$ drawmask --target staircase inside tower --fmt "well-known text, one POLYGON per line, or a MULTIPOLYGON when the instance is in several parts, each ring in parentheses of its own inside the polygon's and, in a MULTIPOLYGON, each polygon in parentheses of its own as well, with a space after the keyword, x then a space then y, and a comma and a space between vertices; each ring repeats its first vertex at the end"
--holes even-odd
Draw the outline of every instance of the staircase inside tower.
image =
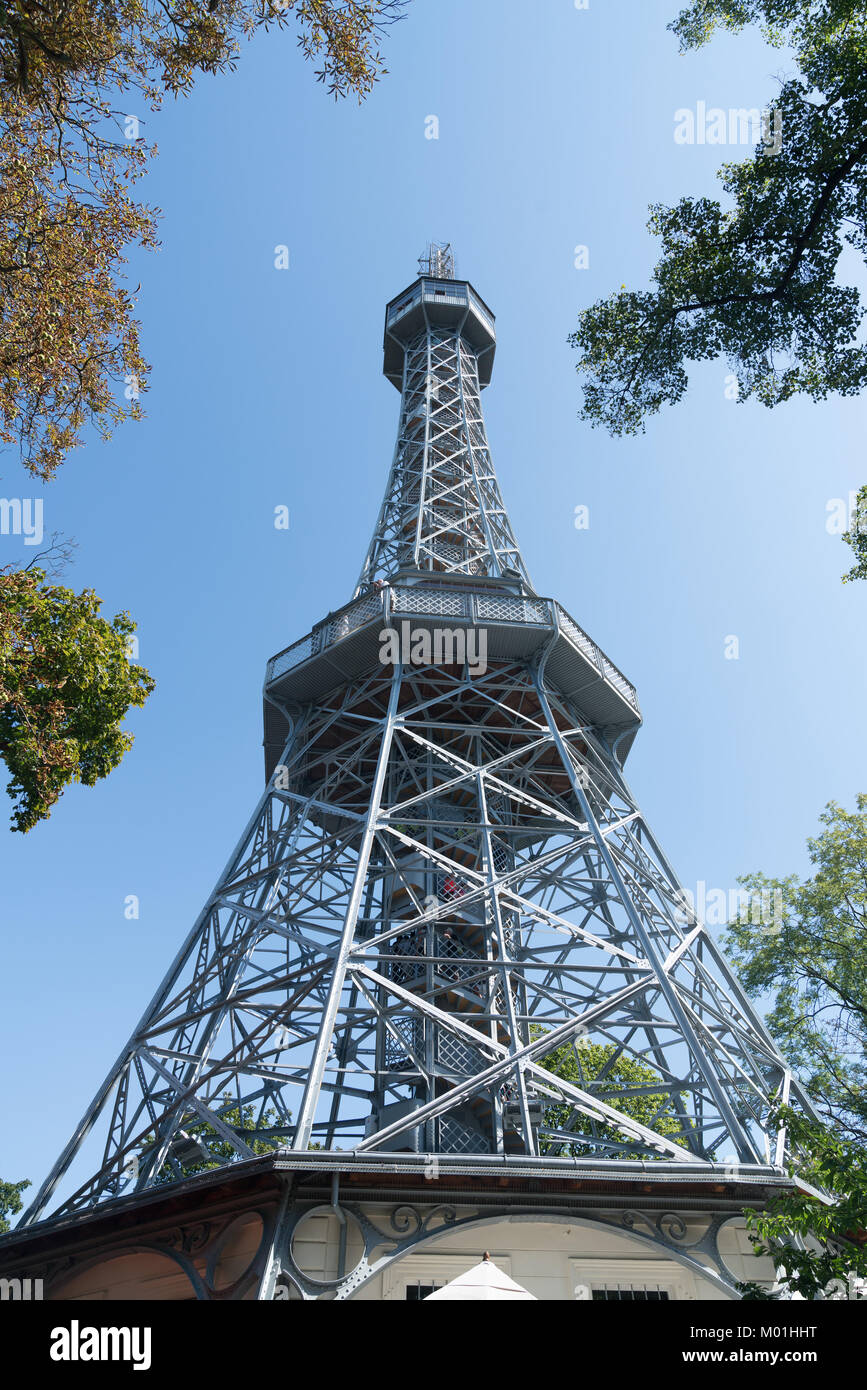
MULTIPOLYGON (((513 1040, 505 997, 505 986, 491 970, 499 955, 488 899, 471 895, 471 883, 460 868, 485 874, 479 799, 466 788, 458 788, 427 802, 425 820, 406 825, 413 838, 424 839, 434 855, 450 861, 449 867, 433 865, 412 849, 396 855, 382 928, 390 933, 405 919, 417 918, 417 901, 428 908, 429 921, 394 935, 388 948, 390 978, 410 992, 418 992, 440 1008, 508 1047, 513 1040)), ((402 1108, 446 1094, 455 1084, 483 1069, 486 1061, 468 1039, 457 1037, 430 1018, 397 1014, 379 1025, 380 1072, 387 1087, 407 1088, 410 1101, 381 1102, 372 1119, 389 1120, 402 1108)), ((512 1087, 508 1082, 477 1095, 428 1124, 426 1135, 419 1129, 395 1141, 396 1145, 447 1154, 522 1150, 515 1132, 512 1087)), ((514 859, 507 845, 491 833, 491 850, 498 873, 506 870, 514 859)), ((514 952, 514 929, 510 922, 503 927, 508 952, 514 952)), ((487 809, 492 817, 507 814, 506 797, 487 809)), ((526 1026, 518 1029, 518 1043, 526 1042, 526 1026)))
MULTIPOLYGON (((379 973, 401 991, 398 997, 382 984, 376 988, 377 1018, 371 1059, 371 1101, 363 1132, 369 1137, 483 1071, 492 1058, 485 1040, 511 1052, 530 1041, 530 1007, 523 970, 519 912, 498 899, 493 886, 511 874, 517 883, 527 851, 551 838, 552 827, 502 791, 485 790, 477 778, 455 776, 431 750, 437 738, 446 743, 449 756, 471 764, 509 755, 520 765, 522 734, 501 712, 539 718, 539 708, 531 689, 516 682, 514 667, 494 663, 486 679, 502 698, 499 706, 467 685, 460 667, 420 669, 409 674, 403 704, 429 708, 430 720, 411 724, 424 746, 407 742, 392 754, 384 799, 389 809, 378 855, 370 870, 371 893, 357 935, 368 942, 379 973), (415 1003, 416 999, 465 1025, 460 1034, 415 1003), (467 1026, 479 1035, 479 1047, 467 1033, 467 1026)), ((527 1083, 527 1111, 521 1110, 518 1078, 511 1074, 382 1145, 385 1150, 436 1153, 519 1153, 527 1151, 526 1115, 536 1127, 542 1116, 542 1097, 527 1083)), ((333 720, 309 749, 299 790, 321 803, 356 810, 359 784, 341 753, 348 730, 333 720)), ((569 779, 552 749, 535 750, 527 775, 556 799, 570 800, 569 779)), ((358 1010, 348 1010, 349 1027, 336 1039, 335 1056, 341 1066, 358 1055, 358 1010)), ((340 1137, 336 1102, 331 1125, 318 1124, 316 1139, 330 1148, 340 1137)), ((367 718, 383 711, 372 699, 357 708, 367 718)), ((323 828, 337 825, 322 813, 323 828)))

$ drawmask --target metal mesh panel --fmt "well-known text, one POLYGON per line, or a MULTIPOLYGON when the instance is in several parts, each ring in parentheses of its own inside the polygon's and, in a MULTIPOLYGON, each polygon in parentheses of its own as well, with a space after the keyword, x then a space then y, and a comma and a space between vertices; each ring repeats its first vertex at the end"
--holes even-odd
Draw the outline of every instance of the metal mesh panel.
POLYGON ((446 1153, 482 1153, 489 1152, 489 1144, 483 1135, 470 1129, 451 1116, 446 1115, 439 1122, 440 1142, 440 1151, 446 1153))
POLYGON ((383 602, 382 595, 378 592, 366 596, 340 614, 330 622, 325 630, 324 645, 330 645, 343 639, 352 632, 357 630, 382 612, 383 602))
POLYGON ((418 1056, 423 1057, 423 1025, 421 1021, 410 1018, 399 1017, 391 1020, 396 1031, 400 1036, 400 1041, 390 1031, 386 1031, 384 1046, 384 1061, 386 1068, 393 1070, 404 1070, 415 1066, 410 1054, 410 1049, 418 1056))
MULTIPOLYGON (((409 957, 424 954, 424 939, 423 932, 413 931, 402 934, 387 944, 390 954, 409 957)), ((396 960, 389 962, 389 974, 395 982, 404 985, 418 978, 424 969, 420 962, 396 960)))
POLYGON ((308 634, 283 652, 274 657, 269 664, 267 678, 269 682, 277 678, 307 659, 313 654, 312 634, 308 634))
MULTIPOLYGON (((435 555, 445 563, 445 567, 460 568, 465 558, 464 548, 435 538, 430 544, 430 548, 435 555)), ((471 565, 470 572, 476 572, 475 567, 471 565)))
POLYGON ((463 1076, 471 1076, 483 1070, 486 1064, 478 1051, 462 1039, 440 1029, 437 1034, 436 1049, 436 1060, 439 1065, 452 1073, 463 1076))
POLYGON ((593 662, 611 684, 637 709, 637 693, 634 687, 611 662, 565 611, 558 603, 559 624, 561 629, 586 657, 593 662))
POLYGON ((436 878, 436 894, 441 901, 448 902, 456 902, 466 894, 468 885, 463 881, 450 872, 439 872, 436 878))
POLYGON ((498 872, 505 872, 511 867, 513 858, 512 853, 508 846, 497 840, 492 838, 492 856, 495 870, 498 872))
POLYGON ((543 624, 551 622, 551 616, 549 608, 547 604, 541 601, 533 601, 527 600, 525 603, 525 621, 530 622, 543 624))
POLYGON ((600 652, 600 660, 603 671, 610 683, 616 687, 631 703, 635 704, 637 697, 635 689, 609 660, 600 652))
POLYGON ((435 616, 466 616, 466 600, 464 595, 455 591, 412 588, 399 588, 394 591, 393 611, 424 614, 435 616))
POLYGON ((481 619, 520 623, 545 623, 549 621, 547 608, 545 604, 505 595, 478 595, 475 600, 477 615, 481 619))
POLYGON ((484 994, 484 983, 479 977, 480 966, 474 964, 464 965, 459 964, 461 957, 469 954, 464 947, 449 934, 436 932, 434 949, 438 959, 435 968, 440 979, 460 985, 476 994, 481 999, 484 994))
POLYGON ((571 618, 558 603, 559 624, 561 629, 579 649, 593 664, 598 666, 599 653, 595 644, 571 618))

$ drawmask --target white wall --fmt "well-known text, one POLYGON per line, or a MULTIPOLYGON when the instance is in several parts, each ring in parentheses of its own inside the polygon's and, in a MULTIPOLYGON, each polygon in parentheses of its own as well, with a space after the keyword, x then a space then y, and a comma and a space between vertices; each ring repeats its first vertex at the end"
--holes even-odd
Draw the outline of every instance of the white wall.
MULTIPOLYGON (((593 1223, 540 1221, 514 1218, 477 1225, 424 1242, 358 1290, 355 1300, 405 1301, 407 1284, 444 1284, 480 1261, 486 1249, 501 1268, 540 1300, 570 1300, 588 1297, 592 1287, 643 1286, 666 1291, 671 1300, 725 1300, 726 1293, 667 1255, 660 1246, 650 1247, 627 1232, 609 1231, 593 1223)), ((336 1277, 338 1225, 335 1218, 322 1209, 302 1224, 293 1248, 301 1265, 312 1277, 336 1277)), ((721 1232, 720 1247, 732 1279, 773 1282, 774 1273, 771 1261, 754 1257, 743 1223, 739 1219, 721 1232)), ((361 1241, 350 1226, 346 1266, 349 1271, 361 1254, 361 1241)), ((382 1232, 388 1230, 390 1208, 369 1208, 369 1216, 382 1232)), ((705 1223, 690 1224, 685 1244, 699 1238, 705 1223)))

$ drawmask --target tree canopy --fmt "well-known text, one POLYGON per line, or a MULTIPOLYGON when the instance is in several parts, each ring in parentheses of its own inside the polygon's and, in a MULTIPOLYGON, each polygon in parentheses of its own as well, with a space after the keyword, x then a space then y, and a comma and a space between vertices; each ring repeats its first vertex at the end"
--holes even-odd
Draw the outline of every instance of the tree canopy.
MULTIPOLYGON (((867 346, 859 339, 864 311, 858 287, 840 280, 840 257, 844 246, 867 258, 867 5, 864 0, 695 0, 670 25, 685 52, 708 42, 718 29, 734 31, 758 21, 771 44, 790 46, 798 70, 782 82, 774 102, 774 126, 781 139, 759 142, 751 159, 723 164, 719 174, 727 200, 686 196, 673 206, 651 205, 648 229, 661 240, 661 253, 648 290, 625 288, 584 309, 569 340, 578 351, 584 391, 583 418, 617 436, 642 432, 648 417, 682 398, 688 387, 687 364, 724 356, 736 381, 738 401, 754 398, 771 408, 799 394, 814 400, 860 392, 867 382, 867 346)), ((867 578, 867 488, 860 523, 850 538, 858 562, 846 578, 867 578)))
POLYGON ((772 999, 767 1024, 785 1056, 791 1061, 827 1122, 842 1136, 867 1145, 867 795, 858 796, 856 810, 850 812, 831 801, 821 815, 822 833, 807 842, 814 873, 801 882, 794 875, 776 880, 758 872, 740 879, 752 894, 779 893, 782 906, 779 929, 739 919, 730 923, 723 944, 749 994, 772 999))
MULTIPOLYGON (((563 1044, 541 1059, 541 1065, 564 1080, 584 1090, 592 1092, 630 1118, 656 1133, 682 1139, 684 1120, 674 1113, 669 1095, 664 1092, 646 1094, 647 1088, 661 1080, 653 1068, 619 1052, 615 1044, 595 1043, 582 1037, 578 1042, 563 1044), (613 1090, 620 1092, 616 1100, 608 1094, 613 1090), (634 1087, 635 1094, 627 1094, 634 1087)), ((546 1105, 542 1130, 559 1130, 576 1135, 574 1142, 542 1135, 539 1146, 542 1153, 574 1157, 603 1152, 595 1145, 581 1142, 580 1135, 621 1143, 624 1135, 612 1125, 595 1121, 564 1103, 559 1105, 546 1105)))
POLYGON ((14 799, 13 826, 24 832, 46 817, 66 786, 75 781, 92 786, 116 767, 133 742, 133 735, 119 727, 129 709, 142 705, 155 684, 146 670, 129 661, 129 640, 136 626, 125 612, 109 621, 99 615, 101 602, 91 589, 79 593, 47 582, 44 569, 0 571, 0 753, 13 777, 6 789, 14 799))
POLYGON ((10 1228, 10 1222, 8 1218, 17 1214, 21 1209, 23 1204, 21 1194, 25 1189, 31 1185, 30 1180, 26 1179, 15 1183, 11 1183, 0 1179, 0 1234, 7 1232, 10 1228))
MULTIPOLYGON (((786 1126, 795 1155, 788 1167, 798 1186, 772 1199, 765 1210, 744 1212, 756 1254, 773 1258, 779 1278, 789 1291, 809 1300, 862 1298, 867 1272, 867 1150, 818 1125, 784 1106, 778 1116, 786 1126)), ((742 1287, 745 1297, 768 1298, 768 1294, 753 1283, 742 1287)))
POLYGON ((137 417, 148 377, 132 295, 123 284, 127 248, 156 246, 156 213, 136 200, 133 190, 155 149, 146 147, 137 118, 127 115, 131 93, 149 110, 157 109, 166 95, 186 95, 199 75, 225 72, 237 64, 241 40, 294 19, 302 54, 319 65, 316 75, 334 96, 365 97, 384 68, 378 42, 383 26, 397 16, 405 0, 184 0, 169 5, 160 0, 1 0, 0 15, 0 442, 16 447, 24 466, 37 477, 49 478, 92 425, 105 436, 126 415, 137 417))
MULTIPOLYGON (((170 1154, 155 1178, 156 1184, 162 1185, 239 1161, 238 1151, 211 1123, 202 1119, 194 1119, 184 1128, 189 1140, 187 1152, 170 1154)), ((273 1135, 268 1134, 278 1117, 274 1109, 233 1103, 231 1096, 225 1094, 219 1113, 221 1121, 232 1130, 238 1133, 256 1156, 272 1153, 288 1143, 284 1129, 273 1135)), ((144 1141, 140 1155, 144 1161, 155 1139, 152 1133, 144 1141)))
MULTIPOLYGON (((157 213, 137 200, 135 188, 156 148, 147 147, 130 103, 155 112, 165 97, 188 94, 198 76, 234 69, 244 37, 294 21, 303 56, 318 65, 316 75, 335 98, 352 95, 362 100, 384 69, 379 43, 383 27, 398 17, 406 0, 138 0, 0 0, 0 445, 15 449, 27 472, 48 480, 92 427, 105 438, 122 418, 139 417, 148 374, 135 313, 135 294, 125 284, 124 269, 131 247, 155 248, 157 213)), ((124 643, 135 627, 125 613, 108 622, 98 617, 100 602, 91 590, 79 594, 44 583, 45 573, 0 571, 0 752, 12 774, 15 829, 27 830, 45 816, 72 779, 90 785, 116 767, 133 738, 118 727, 128 707, 142 704, 153 683, 147 673, 127 662, 124 643)))
POLYGON ((855 559, 854 565, 843 578, 844 583, 859 579, 867 579, 867 484, 860 489, 857 496, 855 517, 851 529, 843 534, 843 540, 852 547, 855 559))

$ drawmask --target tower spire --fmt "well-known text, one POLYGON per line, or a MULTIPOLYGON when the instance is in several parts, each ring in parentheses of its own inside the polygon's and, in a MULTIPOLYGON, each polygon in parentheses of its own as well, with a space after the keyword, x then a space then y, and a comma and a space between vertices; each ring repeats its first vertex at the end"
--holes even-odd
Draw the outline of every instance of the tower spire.
POLYGON ((455 279, 455 258, 450 243, 429 242, 418 262, 418 271, 420 276, 438 279, 455 279))

